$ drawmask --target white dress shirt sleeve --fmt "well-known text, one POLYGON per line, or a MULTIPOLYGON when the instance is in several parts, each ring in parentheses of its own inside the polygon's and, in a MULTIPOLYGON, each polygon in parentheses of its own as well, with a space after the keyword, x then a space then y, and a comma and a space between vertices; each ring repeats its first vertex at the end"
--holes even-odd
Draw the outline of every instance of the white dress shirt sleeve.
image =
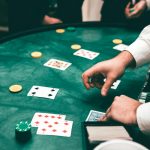
POLYGON ((141 104, 137 109, 137 113, 136 111, 137 118, 137 122, 140 129, 143 133, 150 136, 150 102, 147 103, 143 104, 141 104))
POLYGON ((146 0, 147 6, 147 10, 150 10, 150 0, 146 0))
POLYGON ((148 27, 145 27, 139 36, 126 50, 130 52, 133 56, 136 62, 136 66, 138 67, 139 66, 150 62, 150 25, 146 26, 148 27))
MULTIPOLYGON (((136 40, 136 41, 131 44, 127 49, 133 56, 136 62, 136 66, 139 66, 150 62, 150 25, 146 27, 145 27, 139 36, 136 40)), ((150 102, 148 103, 146 103, 139 106, 136 113, 137 118, 137 122, 140 129, 143 133, 149 135, 150 137, 150 102)))

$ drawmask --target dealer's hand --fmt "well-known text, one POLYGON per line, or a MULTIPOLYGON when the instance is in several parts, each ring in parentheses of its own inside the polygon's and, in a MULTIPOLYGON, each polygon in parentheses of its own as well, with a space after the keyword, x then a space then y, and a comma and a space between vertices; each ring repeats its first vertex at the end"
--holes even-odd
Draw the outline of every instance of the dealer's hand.
POLYGON ((84 84, 87 89, 89 89, 96 86, 97 88, 97 86, 90 81, 91 78, 96 75, 101 74, 106 78, 105 84, 101 85, 101 94, 104 96, 106 96, 108 92, 108 91, 112 85, 117 79, 118 78, 123 75, 124 72, 126 68, 134 59, 132 55, 127 51, 123 51, 123 52, 114 58, 109 60, 98 63, 83 73, 82 77, 83 81, 84 84))
POLYGON ((108 109, 106 112, 106 113, 101 119, 100 117, 100 121, 104 121, 113 120, 126 124, 131 125, 137 124, 136 112, 137 108, 143 103, 140 103, 140 102, 126 96, 122 95, 123 96, 116 96, 113 103, 112 104, 108 109))

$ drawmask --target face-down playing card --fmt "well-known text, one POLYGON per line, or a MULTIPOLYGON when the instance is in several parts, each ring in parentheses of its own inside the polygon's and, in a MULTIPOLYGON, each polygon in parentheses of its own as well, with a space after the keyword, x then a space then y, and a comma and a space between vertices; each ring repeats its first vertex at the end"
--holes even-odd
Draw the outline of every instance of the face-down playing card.
POLYGON ((91 110, 89 113, 88 118, 87 116, 86 121, 98 121, 101 117, 105 115, 105 113, 104 112, 94 111, 96 110, 91 110))
POLYGON ((46 98, 51 99, 55 99, 56 94, 58 93, 59 89, 55 88, 52 88, 40 86, 33 86, 28 93, 27 96, 32 96, 46 98))
POLYGON ((49 61, 44 64, 44 66, 47 66, 48 67, 57 69, 62 70, 66 70, 71 64, 71 63, 59 60, 55 59, 50 59, 49 61))

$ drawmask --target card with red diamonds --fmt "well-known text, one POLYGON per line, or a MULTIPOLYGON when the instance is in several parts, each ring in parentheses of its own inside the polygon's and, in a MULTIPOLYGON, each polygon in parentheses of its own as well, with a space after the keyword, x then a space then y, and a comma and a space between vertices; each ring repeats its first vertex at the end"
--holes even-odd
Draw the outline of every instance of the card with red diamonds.
POLYGON ((32 127, 38 127, 42 124, 48 124, 48 123, 52 121, 50 120, 54 120, 58 121, 56 120, 60 121, 61 119, 61 121, 65 120, 66 115, 55 114, 47 113, 42 113, 39 112, 35 113, 32 119, 31 124, 32 127))

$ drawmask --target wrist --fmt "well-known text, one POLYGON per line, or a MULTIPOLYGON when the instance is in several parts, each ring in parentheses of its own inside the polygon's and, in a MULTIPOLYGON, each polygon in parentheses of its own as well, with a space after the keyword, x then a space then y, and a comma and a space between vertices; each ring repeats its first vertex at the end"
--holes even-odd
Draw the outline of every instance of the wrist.
POLYGON ((122 52, 117 56, 114 58, 118 59, 118 63, 120 63, 124 68, 131 67, 135 67, 135 62, 134 58, 131 53, 127 51, 124 51, 122 52))

